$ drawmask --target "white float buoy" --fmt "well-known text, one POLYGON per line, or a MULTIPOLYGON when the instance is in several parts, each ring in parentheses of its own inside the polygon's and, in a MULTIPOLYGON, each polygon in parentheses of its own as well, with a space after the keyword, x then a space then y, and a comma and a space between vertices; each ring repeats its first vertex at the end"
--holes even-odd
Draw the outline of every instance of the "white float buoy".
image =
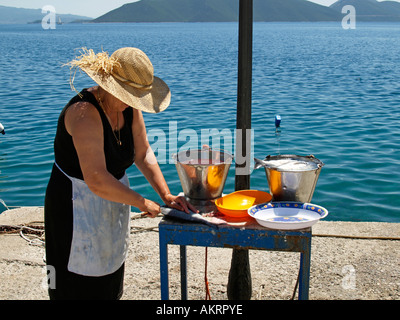
POLYGON ((0 122, 0 133, 4 135, 5 133, 4 127, 0 122))

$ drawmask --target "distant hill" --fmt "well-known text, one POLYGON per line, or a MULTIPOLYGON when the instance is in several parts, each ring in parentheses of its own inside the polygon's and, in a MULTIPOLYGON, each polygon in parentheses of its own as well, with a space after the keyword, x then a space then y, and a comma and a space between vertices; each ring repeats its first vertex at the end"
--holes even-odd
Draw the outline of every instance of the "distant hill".
MULTIPOLYGON (((17 8, 4 6, 0 6, 0 24, 17 24, 36 23, 34 22, 40 23, 45 16, 46 15, 42 13, 42 9, 31 9, 17 8)), ((92 18, 82 16, 66 14, 57 14, 57 21, 59 17, 63 23, 69 23, 75 21, 83 21, 92 20, 92 18)))
MULTIPOLYGON (((111 11, 93 20, 93 22, 221 22, 238 21, 238 1, 228 0, 142 0, 137 2, 126 4, 121 7, 111 11)), ((328 7, 323 6, 304 0, 254 0, 254 21, 340 21, 343 15, 339 12, 328 7)))
POLYGON ((400 3, 393 1, 387 1, 379 2, 375 0, 339 0, 329 7, 339 12, 340 12, 345 5, 351 5, 355 7, 356 13, 356 17, 357 21, 371 21, 392 22, 396 22, 400 21, 400 3))

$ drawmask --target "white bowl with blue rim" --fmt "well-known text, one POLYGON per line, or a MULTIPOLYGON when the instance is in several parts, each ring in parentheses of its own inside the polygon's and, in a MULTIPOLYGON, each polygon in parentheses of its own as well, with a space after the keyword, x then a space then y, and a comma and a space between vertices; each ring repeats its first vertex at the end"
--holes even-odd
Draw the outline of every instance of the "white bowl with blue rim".
POLYGON ((286 230, 293 230, 302 229, 310 227, 328 215, 328 210, 318 205, 309 203, 293 202, 271 202, 253 206, 248 209, 248 214, 256 220, 262 226, 273 229, 286 230))

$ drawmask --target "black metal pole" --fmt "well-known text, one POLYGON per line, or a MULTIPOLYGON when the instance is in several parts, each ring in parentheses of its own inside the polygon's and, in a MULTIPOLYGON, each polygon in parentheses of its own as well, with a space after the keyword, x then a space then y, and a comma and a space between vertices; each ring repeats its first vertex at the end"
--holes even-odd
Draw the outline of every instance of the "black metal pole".
POLYGON ((252 51, 253 29, 253 0, 240 0, 239 13, 239 39, 238 62, 238 82, 237 105, 237 128, 241 133, 241 139, 237 139, 236 144, 236 165, 235 190, 243 190, 250 187, 250 170, 245 170, 245 167, 249 169, 250 163, 250 154, 249 150, 250 138, 247 134, 249 129, 251 129, 252 79, 252 51), (237 159, 240 159, 239 164, 237 159))
MULTIPOLYGON (((250 151, 249 145, 250 141, 251 117, 252 79, 252 53, 253 31, 253 0, 239 0, 239 41, 238 64, 238 83, 237 106, 237 124, 236 161, 235 190, 241 190, 250 189, 250 151)), ((233 300, 248 300, 251 298, 252 288, 248 250, 238 249, 233 249, 231 267, 229 275, 227 291, 228 299, 233 300)))

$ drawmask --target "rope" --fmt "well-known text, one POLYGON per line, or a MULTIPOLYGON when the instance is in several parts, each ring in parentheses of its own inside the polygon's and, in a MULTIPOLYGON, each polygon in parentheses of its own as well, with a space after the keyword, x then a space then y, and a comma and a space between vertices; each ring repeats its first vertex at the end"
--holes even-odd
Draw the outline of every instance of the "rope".
POLYGON ((205 300, 212 300, 211 297, 209 288, 209 284, 207 275, 208 263, 208 247, 206 247, 205 250, 205 287, 206 293, 205 300))
POLYGON ((20 231, 20 236, 30 244, 28 245, 44 246, 46 241, 42 240, 43 235, 40 237, 37 236, 32 239, 30 239, 24 235, 22 228, 20 231))
POLYGON ((32 226, 36 222, 32 222, 27 225, 17 225, 19 226, 11 225, 0 225, 0 234, 14 234, 19 233, 19 235, 31 245, 44 246, 45 243, 43 239, 44 235, 44 227, 42 226, 32 226), (26 234, 27 234, 31 235, 32 239, 28 238, 26 234))
POLYGON ((353 239, 372 240, 384 240, 399 241, 400 239, 400 237, 395 237, 375 236, 359 236, 345 235, 341 235, 323 234, 314 234, 311 236, 316 237, 323 237, 342 238, 353 239))
POLYGON ((158 232, 158 226, 150 227, 146 228, 137 226, 131 226, 131 234, 132 233, 136 233, 150 231, 158 232), (132 230, 133 229, 138 229, 136 230, 132 230))
POLYGON ((299 283, 300 273, 300 267, 299 270, 297 277, 296 282, 293 293, 291 299, 292 300, 294 300, 296 293, 299 283))
POLYGON ((41 235, 44 233, 44 227, 40 226, 33 226, 30 224, 26 225, 0 225, 0 234, 8 234, 17 233, 21 231, 21 230, 25 230, 30 233, 41 235))

